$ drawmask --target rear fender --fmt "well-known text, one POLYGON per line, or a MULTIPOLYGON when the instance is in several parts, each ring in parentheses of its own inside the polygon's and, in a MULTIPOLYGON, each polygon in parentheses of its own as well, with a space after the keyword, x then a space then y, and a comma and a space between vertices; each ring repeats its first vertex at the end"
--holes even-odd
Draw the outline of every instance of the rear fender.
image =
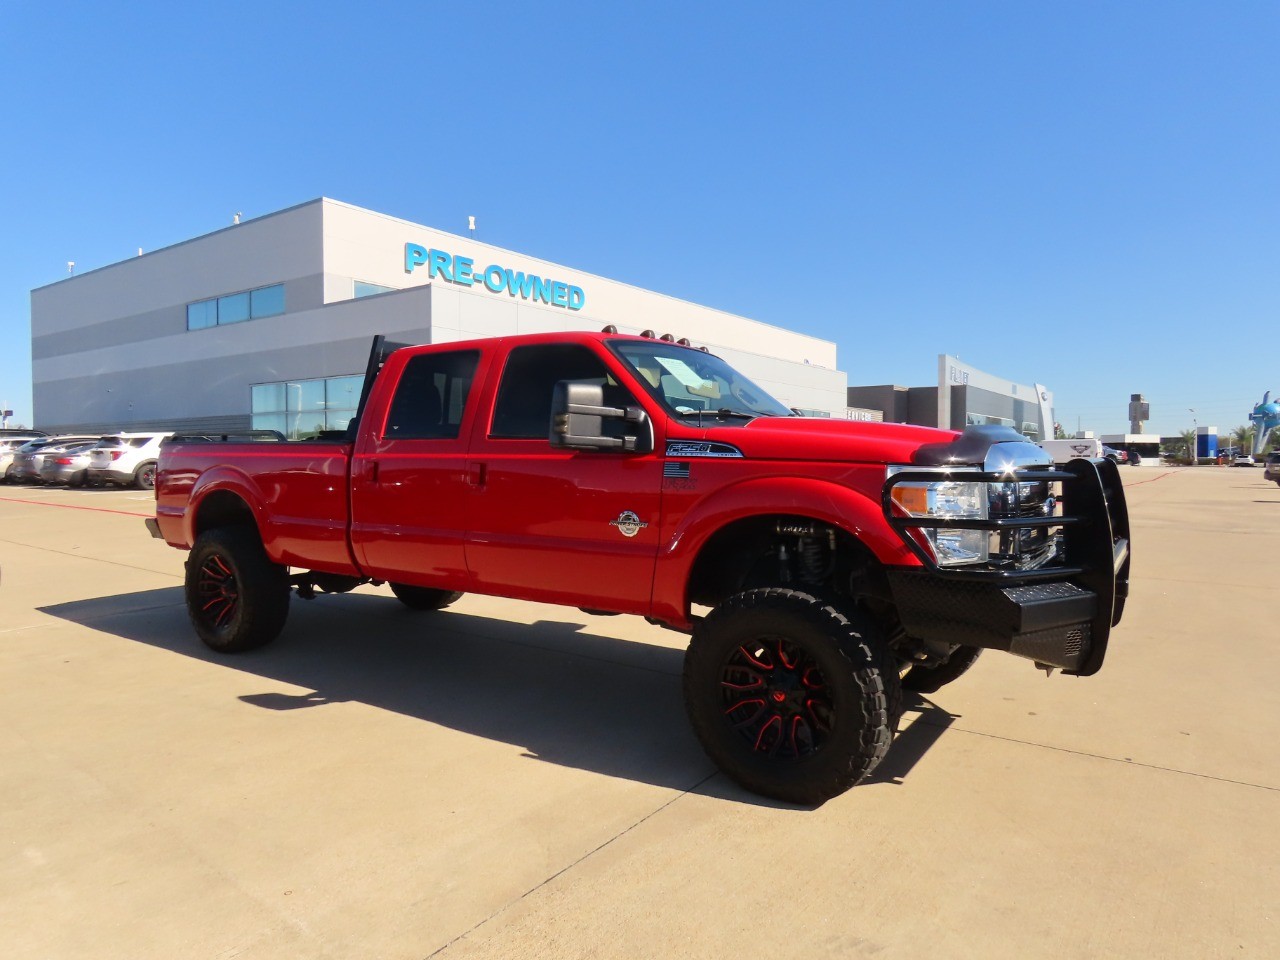
POLYGON ((266 498, 253 478, 241 469, 227 465, 218 465, 203 472, 193 486, 184 520, 183 530, 188 542, 193 545, 199 532, 198 521, 202 505, 215 493, 228 493, 234 495, 244 502, 252 515, 256 529, 267 553, 274 560, 278 560, 272 544, 270 514, 266 507, 266 498))
POLYGON ((918 567, 920 563, 886 522, 880 503, 851 488, 826 481, 806 478, 781 477, 747 480, 716 492, 694 506, 665 540, 658 559, 651 606, 653 618, 681 629, 689 628, 688 581, 698 557, 708 540, 727 524, 747 518, 780 514, 795 517, 806 517, 844 531, 866 546, 883 565, 918 567))

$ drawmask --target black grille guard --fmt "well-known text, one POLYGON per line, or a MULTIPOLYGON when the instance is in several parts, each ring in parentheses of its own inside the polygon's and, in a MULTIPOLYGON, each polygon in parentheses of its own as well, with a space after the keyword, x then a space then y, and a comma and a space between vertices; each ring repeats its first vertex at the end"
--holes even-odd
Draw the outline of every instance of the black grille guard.
POLYGON ((1090 676, 1101 666, 1111 628, 1120 623, 1128 593, 1130 562, 1130 526, 1125 496, 1117 465, 1109 460, 1076 459, 1058 467, 1031 466, 1006 472, 958 471, 947 476, 936 470, 906 469, 886 479, 881 502, 887 520, 930 576, 949 581, 992 585, 1005 588, 1050 581, 1068 582, 1097 596, 1097 602, 1091 624, 1092 646, 1083 664, 1067 672, 1090 676), (1061 516, 1015 516, 986 519, 951 519, 896 516, 891 492, 904 482, 937 482, 944 478, 959 482, 997 484, 1037 482, 1055 482, 1061 485, 1061 516), (961 529, 991 531, 1013 531, 1046 527, 1061 528, 1063 545, 1060 555, 1043 566, 1028 569, 981 562, 959 568, 942 567, 911 533, 917 529, 961 529))

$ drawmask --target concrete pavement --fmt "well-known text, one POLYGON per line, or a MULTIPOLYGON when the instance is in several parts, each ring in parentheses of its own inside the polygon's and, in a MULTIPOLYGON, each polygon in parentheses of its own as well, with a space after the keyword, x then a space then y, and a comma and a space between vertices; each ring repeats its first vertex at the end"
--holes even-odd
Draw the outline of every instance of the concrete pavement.
POLYGON ((219 658, 195 640, 181 601, 182 555, 146 535, 147 494, 0 486, 0 938, 6 958, 565 957, 1280 957, 1280 706, 1275 618, 1280 489, 1252 469, 1124 469, 1136 540, 1132 599, 1101 674, 1089 679, 1045 677, 1024 661, 989 653, 961 680, 926 698, 909 699, 902 735, 871 781, 813 811, 784 806, 744 793, 715 772, 688 731, 679 694, 683 638, 633 619, 470 596, 442 614, 412 614, 379 588, 294 604, 285 634, 264 651, 219 658))

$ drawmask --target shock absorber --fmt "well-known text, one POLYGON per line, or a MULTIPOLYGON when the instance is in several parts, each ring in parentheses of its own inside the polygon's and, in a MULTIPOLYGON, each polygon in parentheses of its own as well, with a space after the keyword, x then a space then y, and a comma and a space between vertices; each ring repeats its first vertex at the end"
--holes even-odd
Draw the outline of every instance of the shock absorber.
POLYGON ((811 583, 821 582, 829 572, 823 545, 816 537, 801 537, 798 542, 798 553, 802 579, 811 583))
MULTIPOLYGON (((824 581, 833 573, 835 557, 835 531, 828 527, 822 527, 811 522, 780 520, 775 527, 775 532, 782 537, 795 538, 796 573, 802 581, 816 584, 824 581)), ((788 555, 785 544, 779 546, 779 556, 785 564, 788 555)))

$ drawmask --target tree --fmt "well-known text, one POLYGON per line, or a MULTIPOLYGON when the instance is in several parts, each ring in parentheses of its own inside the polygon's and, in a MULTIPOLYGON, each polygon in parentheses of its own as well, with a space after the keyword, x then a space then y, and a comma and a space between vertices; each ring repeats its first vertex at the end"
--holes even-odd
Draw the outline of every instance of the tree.
POLYGON ((1186 450, 1186 456, 1189 463, 1194 465, 1197 459, 1196 454, 1196 444, 1197 432, 1195 428, 1184 430, 1184 431, 1179 435, 1186 450))
POLYGON ((1255 429, 1253 425, 1246 425, 1235 428, 1231 434, 1232 442, 1240 447, 1241 454, 1247 455, 1252 453, 1252 445, 1255 429))

